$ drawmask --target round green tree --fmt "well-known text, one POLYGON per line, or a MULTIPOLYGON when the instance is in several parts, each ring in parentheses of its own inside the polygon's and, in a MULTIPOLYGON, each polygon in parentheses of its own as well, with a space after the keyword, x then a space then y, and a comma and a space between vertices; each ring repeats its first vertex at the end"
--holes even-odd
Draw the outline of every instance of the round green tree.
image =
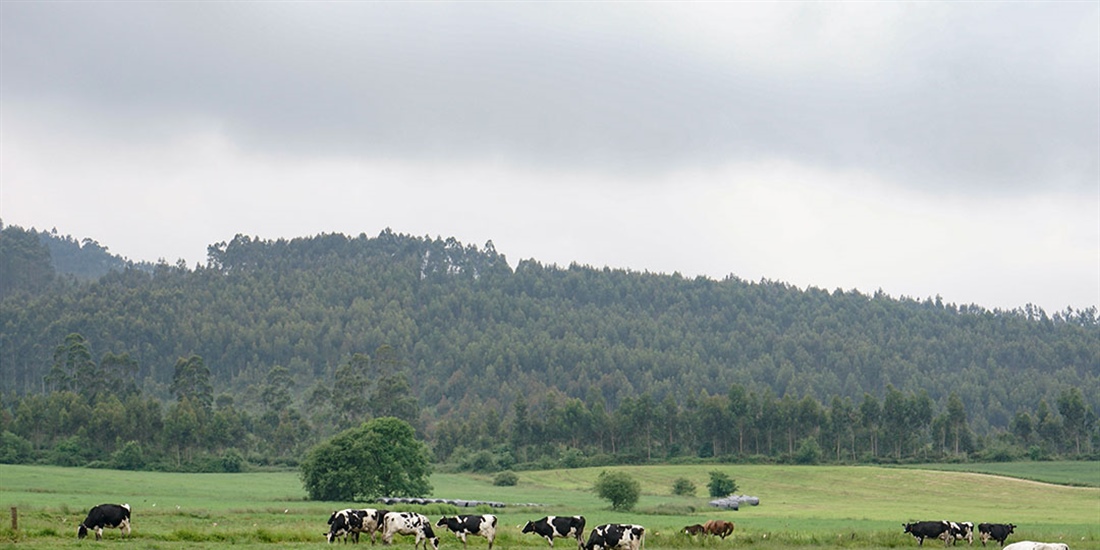
POLYGON ((679 496, 694 496, 696 492, 696 485, 686 478, 680 477, 675 480, 672 487, 672 494, 679 496))
POLYGON ((600 498, 609 501, 613 510, 627 511, 632 509, 639 499, 641 491, 640 483, 624 472, 609 472, 605 471, 600 473, 594 487, 597 494, 600 498))
POLYGON ((735 481, 726 474, 716 470, 709 472, 710 480, 708 483, 708 491, 710 496, 714 498, 720 498, 734 493, 737 489, 737 485, 735 481))
POLYGON ((428 481, 430 473, 429 453, 426 445, 415 438, 415 432, 409 424, 397 418, 386 417, 375 419, 344 431, 313 448, 301 464, 301 478, 309 497, 314 500, 362 500, 394 496, 417 497, 427 496, 432 489, 428 481))

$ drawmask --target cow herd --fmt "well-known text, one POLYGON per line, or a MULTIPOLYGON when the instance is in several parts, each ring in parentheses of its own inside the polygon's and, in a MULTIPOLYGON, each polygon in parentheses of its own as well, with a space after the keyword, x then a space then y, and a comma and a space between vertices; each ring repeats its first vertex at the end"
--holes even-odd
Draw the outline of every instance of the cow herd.
MULTIPOLYGON (((349 535, 355 543, 360 533, 370 534, 373 543, 375 533, 380 532, 383 543, 390 544, 394 534, 415 536, 414 550, 423 543, 424 550, 431 544, 434 550, 438 549, 439 539, 435 534, 431 523, 425 515, 409 512, 390 512, 372 509, 346 509, 334 512, 329 519, 330 531, 324 534, 330 543, 341 537, 346 542, 349 535)), ((535 521, 529 521, 522 528, 522 533, 533 533, 546 539, 551 548, 555 537, 576 539, 578 550, 639 550, 645 528, 639 525, 606 524, 593 529, 587 542, 582 538, 586 519, 582 516, 547 516, 535 521)), ((486 538, 490 550, 496 537, 497 517, 491 514, 444 516, 435 523, 435 527, 444 527, 458 537, 466 548, 468 536, 478 536, 486 538)))
MULTIPOLYGON (((361 534, 369 535, 372 545, 379 534, 385 545, 391 545, 394 535, 415 536, 414 550, 439 549, 439 540, 428 517, 414 512, 393 512, 369 508, 361 509, 349 508, 333 512, 328 519, 329 530, 324 535, 330 544, 338 539, 357 543, 361 534)), ((645 532, 642 525, 609 523, 593 528, 586 543, 583 537, 586 519, 582 516, 547 516, 534 521, 527 521, 520 532, 535 534, 546 539, 552 549, 556 538, 570 538, 576 541, 578 550, 640 550, 645 532)), ((82 539, 92 530, 97 540, 101 539, 104 528, 119 528, 124 537, 131 533, 131 510, 129 504, 101 504, 93 507, 78 528, 78 537, 82 539)), ((903 524, 904 533, 913 535, 922 547, 925 539, 942 539, 945 546, 964 540, 973 545, 974 529, 972 522, 922 521, 903 524)), ((491 550, 497 533, 498 520, 494 514, 442 516, 434 525, 451 531, 467 548, 467 536, 485 537, 491 550)), ((976 527, 983 547, 990 540, 994 540, 1006 550, 1069 550, 1066 544, 1023 541, 1004 546, 1007 539, 1017 526, 1013 524, 981 523, 976 527)), ((711 520, 705 523, 686 526, 681 531, 691 536, 715 536, 723 539, 732 533, 735 527, 731 521, 711 520)))
MULTIPOLYGON (((413 512, 392 512, 368 508, 364 509, 347 509, 335 511, 328 518, 329 531, 323 535, 330 544, 340 538, 346 543, 350 536, 353 543, 358 542, 359 534, 368 534, 374 543, 376 534, 380 534, 383 544, 390 544, 395 534, 415 537, 414 550, 428 550, 429 543, 433 550, 438 550, 439 538, 435 533, 431 521, 424 515, 413 512)), ((582 516, 547 516, 537 520, 527 522, 522 528, 521 533, 532 533, 545 538, 552 549, 555 538, 572 538, 577 542, 578 550, 640 550, 645 528, 639 525, 615 524, 601 525, 592 530, 587 543, 582 539, 586 519, 582 516)), ((477 536, 487 538, 488 550, 492 550, 497 531, 498 519, 493 514, 443 516, 433 526, 445 528, 461 540, 465 550, 468 536, 477 536)))
MULTIPOLYGON (((968 544, 972 544, 974 535, 974 524, 970 522, 955 522, 943 520, 937 521, 922 521, 903 524, 905 533, 913 535, 918 541, 918 545, 922 547, 924 539, 942 539, 945 546, 961 540, 966 540, 968 544)), ((1005 546, 1005 541, 1017 526, 1013 524, 981 523, 977 526, 980 541, 984 547, 989 540, 994 540, 1006 550, 1069 550, 1064 543, 1053 544, 1024 541, 1005 546)))

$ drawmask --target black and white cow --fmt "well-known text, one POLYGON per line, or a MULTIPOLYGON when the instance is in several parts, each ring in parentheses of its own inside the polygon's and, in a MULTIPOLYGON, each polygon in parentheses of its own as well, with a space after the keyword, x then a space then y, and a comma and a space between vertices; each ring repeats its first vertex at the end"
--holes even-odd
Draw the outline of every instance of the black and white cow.
POLYGON ((985 546, 986 542, 991 539, 996 541, 1003 547, 1007 538, 1012 533, 1016 526, 1013 524, 980 523, 978 527, 981 543, 985 546))
POLYGON ((104 528, 120 528, 123 537, 129 535, 131 531, 130 519, 131 513, 129 504, 101 504, 91 508, 86 518, 78 528, 78 538, 82 539, 86 537, 90 528, 95 532, 96 540, 101 540, 104 528))
POLYGON ((604 524, 593 529, 583 550, 639 550, 642 544, 645 530, 643 526, 631 524, 604 524))
POLYGON ((948 540, 953 544, 959 540, 966 540, 971 546, 973 542, 973 535, 974 527, 972 522, 949 522, 948 540))
POLYGON ((371 539, 371 544, 375 544, 375 534, 381 532, 383 527, 383 518, 387 511, 385 510, 367 508, 355 510, 360 519, 360 526, 359 530, 353 533, 354 542, 358 542, 359 534, 364 533, 369 534, 371 539))
POLYGON ((362 529, 362 519, 356 509, 343 509, 345 510, 334 511, 330 516, 328 523, 330 527, 326 537, 327 541, 331 543, 338 538, 342 538, 345 543, 347 542, 347 537, 354 533, 353 540, 357 541, 357 533, 362 529))
POLYGON ((434 550, 438 550, 439 544, 439 539, 434 533, 429 519, 421 514, 409 512, 388 512, 383 515, 382 542, 387 545, 391 544, 394 534, 415 535, 414 550, 423 542, 424 550, 426 550, 430 542, 434 550))
POLYGON ((482 536, 488 539, 488 548, 491 550, 495 539, 497 520, 495 515, 488 514, 484 515, 459 515, 451 517, 444 516, 436 523, 436 527, 445 527, 457 535, 466 549, 467 542, 466 537, 469 535, 482 536))
POLYGON ((552 549, 554 537, 574 537, 580 550, 583 546, 583 532, 586 520, 583 516, 547 516, 533 522, 529 520, 522 529, 522 533, 534 533, 546 539, 552 549))
POLYGON ((949 522, 943 521, 922 521, 902 525, 905 529, 905 533, 911 534, 918 539, 919 545, 922 547, 924 538, 944 538, 946 546, 947 538, 944 534, 949 532, 950 528, 949 522))

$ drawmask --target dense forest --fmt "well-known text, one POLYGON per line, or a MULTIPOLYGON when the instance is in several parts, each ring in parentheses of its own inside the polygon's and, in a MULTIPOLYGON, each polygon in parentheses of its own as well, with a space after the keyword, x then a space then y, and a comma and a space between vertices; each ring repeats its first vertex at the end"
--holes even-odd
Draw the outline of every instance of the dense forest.
POLYGON ((798 287, 775 281, 718 280, 522 260, 513 269, 496 248, 384 231, 376 237, 327 234, 295 239, 263 240, 241 235, 209 247, 206 265, 137 264, 114 257, 96 242, 6 225, 0 232, 0 374, 5 460, 102 461, 139 448, 159 467, 176 467, 225 453, 253 462, 292 461, 318 439, 377 415, 409 419, 433 447, 437 459, 484 469, 553 460, 574 464, 701 457, 839 461, 1092 456, 1100 446, 1100 329, 1095 308, 1048 313, 1031 305, 1008 311, 873 293, 798 287), (120 425, 96 427, 108 417, 120 425))

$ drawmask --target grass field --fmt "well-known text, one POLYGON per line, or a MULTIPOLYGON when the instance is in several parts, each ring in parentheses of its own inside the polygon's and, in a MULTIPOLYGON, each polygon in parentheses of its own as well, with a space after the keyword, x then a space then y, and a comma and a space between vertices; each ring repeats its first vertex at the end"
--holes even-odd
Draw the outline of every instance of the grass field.
POLYGON ((936 464, 927 464, 912 466, 912 468, 983 473, 1058 484, 1091 487, 1100 487, 1100 462, 1076 461, 1059 461, 1057 462, 1016 462, 994 463, 936 464))
MULTIPOLYGON (((544 540, 518 532, 522 522, 549 514, 584 514, 590 527, 611 521, 637 523, 647 526, 645 547, 651 550, 703 547, 716 549, 749 546, 756 548, 917 548, 916 540, 902 533, 902 522, 921 519, 1016 523, 1018 533, 1008 540, 1066 541, 1072 550, 1100 549, 1100 488, 1062 486, 974 473, 918 469, 831 466, 709 465, 620 467, 642 483, 643 495, 633 513, 613 512, 589 490, 601 469, 518 472, 520 482, 514 487, 493 487, 490 476, 434 474, 434 497, 503 501, 510 505, 493 511, 501 518, 496 548, 546 549, 544 540), (760 497, 760 506, 725 512, 707 506, 706 487, 710 470, 720 469, 738 482, 741 493, 760 497), (694 541, 677 532, 685 525, 713 518, 737 522, 736 534, 725 540, 694 541), (699 488, 697 497, 672 497, 671 486, 677 477, 687 477, 699 488)), ((231 474, 182 474, 0 465, 0 506, 19 509, 19 531, 12 531, 6 520, 0 530, 0 546, 20 549, 125 547, 130 548, 304 548, 324 545, 325 521, 331 511, 354 503, 309 502, 295 472, 231 474), (78 541, 74 531, 90 506, 103 502, 129 502, 133 509, 134 532, 131 538, 120 542, 118 530, 106 534, 104 542, 78 541)), ((440 533, 442 550, 457 550, 459 541, 450 533, 440 533)), ((485 539, 471 538, 470 549, 485 550, 485 539)), ((436 504, 423 512, 436 519, 444 510, 436 504)), ((394 544, 399 550, 411 548, 411 538, 394 544)), ((554 547, 570 549, 565 540, 554 547)))

